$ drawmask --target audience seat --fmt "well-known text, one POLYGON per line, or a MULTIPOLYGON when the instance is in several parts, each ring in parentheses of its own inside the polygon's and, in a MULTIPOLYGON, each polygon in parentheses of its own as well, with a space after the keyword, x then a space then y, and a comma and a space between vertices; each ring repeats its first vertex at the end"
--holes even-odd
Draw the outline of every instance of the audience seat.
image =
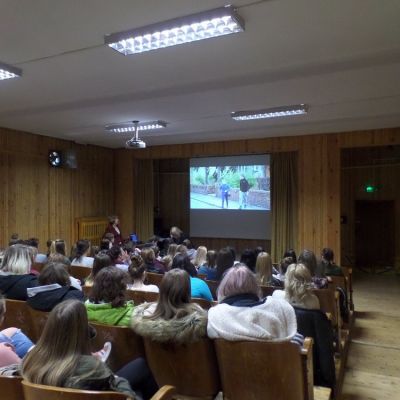
POLYGON ((197 304, 201 306, 203 309, 207 310, 213 306, 213 303, 206 299, 202 298, 198 298, 192 297, 191 300, 192 302, 197 304))
POLYGON ((127 327, 114 326, 90 322, 89 320, 90 325, 94 327, 97 333, 91 342, 91 350, 95 352, 101 349, 107 341, 112 343, 112 349, 109 357, 107 363, 111 369, 111 370, 116 371, 129 362, 139 357, 144 357, 145 354, 143 342, 142 338, 127 327))
POLYGON ((172 343, 159 343, 144 337, 146 357, 148 363, 159 386, 169 384, 175 386, 178 394, 176 398, 209 399, 214 399, 220 390, 220 381, 215 351, 213 343, 210 339, 204 338, 197 342, 185 345, 180 345, 172 343))
POLYGON ((28 306, 29 308, 30 317, 31 323, 32 323, 31 328, 33 335, 31 338, 34 342, 38 341, 40 337, 44 327, 47 321, 49 313, 42 311, 36 310, 28 306))
MULTIPOLYGON (((224 396, 225 400, 241 400, 245 399, 260 400, 270 399, 277 400, 314 400, 314 389, 312 383, 312 374, 307 371, 305 367, 307 363, 303 361, 302 353, 298 345, 290 342, 227 341, 222 339, 216 339, 215 344, 224 396)), ((318 394, 323 394, 321 398, 328 400, 330 396, 330 388, 325 390, 318 390, 318 394)), ((308 353, 306 357, 312 357, 308 353)))
POLYGON ((6 299, 6 313, 4 321, 2 325, 2 329, 11 327, 15 327, 21 329, 29 338, 33 338, 35 335, 31 318, 29 305, 25 301, 6 299))
POLYGON ((93 268, 75 265, 72 265, 68 267, 69 274, 73 277, 79 279, 83 284, 84 282, 84 281, 91 273, 93 268))
POLYGON ((21 377, 7 376, 0 376, 0 388, 1 398, 7 400, 22 400, 24 399, 22 387, 21 383, 22 379, 21 377))
POLYGON ((209 280, 205 280, 210 290, 214 300, 218 299, 217 298, 217 290, 220 282, 219 281, 209 280))
POLYGON ((268 296, 271 296, 276 289, 280 289, 272 286, 260 285, 261 290, 264 298, 268 296))
MULTIPOLYGON (((22 382, 23 392, 26 400, 84 400, 88 399, 118 400, 125 400, 130 397, 125 394, 117 392, 107 391, 92 391, 55 387, 51 386, 34 384, 23 380, 22 382)), ((153 400, 171 400, 175 390, 172 386, 164 386, 150 399, 153 400)))
POLYGON ((126 290, 126 296, 127 300, 133 300, 134 304, 136 305, 141 304, 147 302, 157 302, 159 297, 159 294, 154 292, 138 291, 134 290, 126 290))
POLYGON ((154 273, 148 272, 146 272, 146 283, 156 285, 158 288, 160 285, 161 281, 163 277, 163 274, 154 273))

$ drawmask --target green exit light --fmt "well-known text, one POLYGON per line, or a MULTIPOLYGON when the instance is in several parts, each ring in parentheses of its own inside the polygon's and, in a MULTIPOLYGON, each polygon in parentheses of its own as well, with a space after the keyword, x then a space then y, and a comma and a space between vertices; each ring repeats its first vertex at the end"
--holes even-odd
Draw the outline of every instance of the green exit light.
POLYGON ((376 186, 372 185, 365 185, 364 189, 366 193, 373 193, 377 191, 377 190, 376 186))

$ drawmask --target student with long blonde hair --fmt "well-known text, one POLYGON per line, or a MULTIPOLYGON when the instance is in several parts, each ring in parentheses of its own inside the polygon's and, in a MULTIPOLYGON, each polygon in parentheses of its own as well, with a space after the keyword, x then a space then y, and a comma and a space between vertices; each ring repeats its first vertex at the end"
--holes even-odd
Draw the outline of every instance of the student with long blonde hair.
POLYGON ((195 258, 194 259, 193 264, 196 268, 197 270, 205 264, 206 264, 207 260, 207 247, 203 246, 199 246, 197 249, 195 258))
POLYGON ((142 359, 137 359, 128 364, 115 374, 99 359, 91 354, 89 341, 90 331, 85 307, 81 302, 74 300, 67 300, 54 308, 50 314, 40 338, 36 345, 25 357, 22 364, 22 375, 24 379, 32 383, 54 386, 89 390, 112 391, 119 391, 134 399, 138 399, 133 389, 140 390, 146 399, 151 397, 157 389, 156 385, 147 366, 146 362, 142 359))
POLYGON ((272 271, 272 258, 268 253, 264 252, 260 252, 257 257, 256 262, 256 277, 259 283, 259 284, 273 286, 282 287, 281 282, 273 276, 272 271))

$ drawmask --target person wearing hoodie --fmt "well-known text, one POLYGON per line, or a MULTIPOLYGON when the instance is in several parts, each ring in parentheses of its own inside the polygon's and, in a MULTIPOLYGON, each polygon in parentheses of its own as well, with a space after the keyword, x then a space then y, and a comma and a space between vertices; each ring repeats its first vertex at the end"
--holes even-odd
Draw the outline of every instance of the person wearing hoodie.
POLYGON ((89 320, 95 322, 111 325, 122 326, 129 326, 132 313, 134 309, 134 305, 132 301, 126 301, 125 293, 127 288, 128 277, 127 273, 114 266, 101 269, 96 276, 88 299, 85 303, 89 320))
POLYGON ((15 244, 6 249, 0 268, 0 292, 3 293, 6 298, 10 299, 26 301, 27 299, 27 288, 39 286, 37 276, 31 273, 32 259, 32 254, 29 246, 21 244, 15 244))
POLYGON ((84 296, 83 292, 71 284, 71 278, 66 270, 64 265, 60 263, 48 263, 41 272, 38 279, 39 286, 27 289, 28 298, 27 303, 34 309, 47 312, 51 311, 57 304, 69 299, 74 299, 84 302, 84 296))
POLYGON ((207 312, 195 303, 191 303, 190 276, 186 271, 179 269, 173 269, 165 274, 160 285, 159 301, 156 303, 145 303, 137 306, 133 312, 131 324, 132 329, 138 334, 157 342, 173 342, 179 344, 191 343, 197 341, 206 336, 207 330, 207 312))

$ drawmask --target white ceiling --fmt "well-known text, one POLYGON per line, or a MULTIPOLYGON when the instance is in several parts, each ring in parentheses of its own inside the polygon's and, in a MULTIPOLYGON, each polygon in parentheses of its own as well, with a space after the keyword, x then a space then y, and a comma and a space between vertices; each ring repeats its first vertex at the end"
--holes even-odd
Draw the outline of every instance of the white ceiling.
POLYGON ((111 134, 104 130, 105 124, 162 119, 169 123, 166 130, 142 133, 141 138, 151 145, 290 135, 400 126, 400 0, 265 0, 238 0, 233 3, 246 23, 246 32, 237 34, 125 57, 103 45, 103 35, 225 5, 224 0, 0 0, 0 61, 23 68, 23 78, 0 82, 0 126, 86 143, 116 148, 123 146, 129 135, 111 134), (274 120, 235 122, 231 120, 229 112, 246 109, 256 109, 307 102, 311 107, 308 115, 274 120))

